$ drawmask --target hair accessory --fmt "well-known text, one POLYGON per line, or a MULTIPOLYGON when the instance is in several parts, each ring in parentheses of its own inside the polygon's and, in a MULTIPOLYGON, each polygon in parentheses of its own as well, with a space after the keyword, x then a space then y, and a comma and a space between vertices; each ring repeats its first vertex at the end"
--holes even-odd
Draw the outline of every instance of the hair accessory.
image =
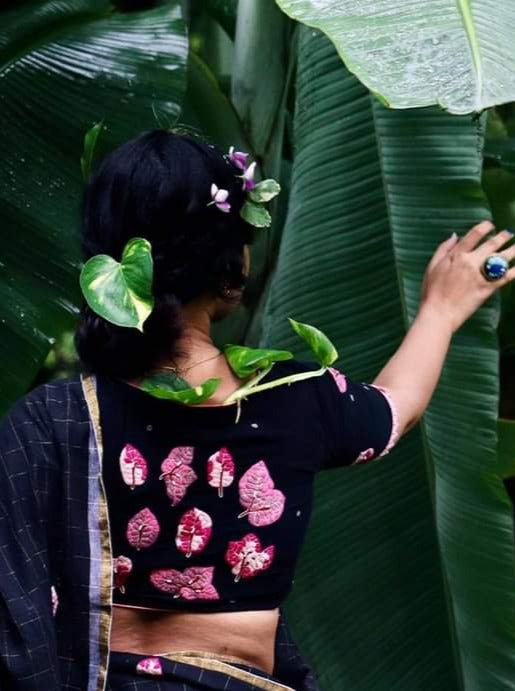
POLYGON ((229 150, 228 158, 234 165, 242 170, 245 170, 247 166, 246 162, 248 157, 248 153, 240 152, 235 150, 234 146, 231 146, 229 150))
POLYGON ((224 212, 229 212, 231 207, 230 203, 226 201, 229 194, 228 190, 218 188, 216 184, 212 182, 211 189, 211 193, 212 201, 208 203, 208 206, 215 204, 217 208, 224 212))
MULTIPOLYGON (((280 186, 278 182, 270 178, 257 183, 254 179, 257 163, 253 162, 247 166, 248 153, 235 150, 234 146, 230 146, 228 154, 224 156, 236 167, 243 171, 241 175, 237 175, 243 182, 243 190, 247 193, 247 197, 240 211, 241 217, 248 223, 257 227, 270 227, 272 219, 264 204, 273 199, 280 191, 280 186)), ((230 211, 231 206, 228 200, 229 192, 218 188, 216 184, 212 182, 211 189, 212 202, 208 202, 208 206, 215 204, 221 211, 226 212, 230 211)))
POLYGON ((509 262, 503 255, 497 254, 493 254, 488 256, 481 267, 481 272, 488 281, 496 281, 503 277, 506 273, 509 267, 509 262))
POLYGON ((256 183, 254 181, 254 177, 256 165, 256 162, 254 162, 245 169, 242 176, 243 182, 243 189, 246 190, 254 189, 256 187, 256 183))

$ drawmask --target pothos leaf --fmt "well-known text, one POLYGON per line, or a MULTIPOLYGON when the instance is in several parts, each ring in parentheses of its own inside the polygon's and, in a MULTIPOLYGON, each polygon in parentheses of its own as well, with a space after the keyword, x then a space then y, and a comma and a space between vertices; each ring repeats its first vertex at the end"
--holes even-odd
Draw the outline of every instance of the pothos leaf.
POLYGON ((89 177, 91 172, 97 142, 101 132, 104 127, 103 119, 88 130, 84 138, 84 146, 83 153, 81 157, 81 169, 83 178, 85 182, 89 177))
POLYGON ((330 366, 338 357, 338 352, 332 343, 322 331, 310 325, 298 322, 293 319, 289 318, 289 322, 296 333, 304 340, 311 350, 319 364, 324 367, 330 366))
POLYGON ((107 254, 99 254, 92 257, 84 264, 80 276, 80 286, 86 300, 92 310, 108 321, 119 326, 136 328, 143 332, 143 323, 154 308, 154 299, 152 295, 152 285, 153 263, 150 243, 144 238, 134 237, 129 240, 124 248, 120 263, 107 254))
POLYGON ((271 224, 271 217, 268 211, 262 204, 247 200, 242 207, 240 214, 248 223, 257 227, 269 227, 271 224))
POLYGON ((221 380, 217 378, 209 379, 205 381, 200 385, 192 387, 182 378, 173 374, 156 374, 148 377, 144 377, 140 382, 138 386, 147 393, 157 398, 169 400, 185 404, 199 404, 210 398, 220 385, 221 380))
POLYGON ((293 359, 293 354, 289 351, 265 349, 255 349, 243 346, 229 344, 224 347, 224 353, 231 368, 239 378, 244 378, 249 376, 257 371, 268 367, 275 362, 293 359))
POLYGON ((281 190, 280 184, 273 179, 265 179, 257 184, 253 189, 249 190, 249 196, 252 201, 259 203, 268 202, 278 195, 281 190))

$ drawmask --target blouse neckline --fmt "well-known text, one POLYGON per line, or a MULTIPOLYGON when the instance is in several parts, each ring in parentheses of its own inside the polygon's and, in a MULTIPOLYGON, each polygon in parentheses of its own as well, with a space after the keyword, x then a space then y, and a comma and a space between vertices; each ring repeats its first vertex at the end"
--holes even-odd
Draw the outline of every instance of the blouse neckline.
MULTIPOLYGON (((107 379, 130 400, 131 400, 137 405, 145 405, 146 409, 150 408, 154 411, 161 413, 166 412, 173 408, 174 413, 182 414, 188 416, 216 421, 223 421, 234 422, 238 411, 238 402, 227 404, 205 405, 184 404, 171 400, 158 398, 131 384, 120 378, 106 375, 107 379)), ((249 401, 252 406, 253 399, 266 392, 259 392, 248 397, 245 401, 245 408, 248 409, 249 401)), ((274 377, 277 373, 272 371, 276 368, 274 368, 260 381, 265 383, 273 372, 274 377)))

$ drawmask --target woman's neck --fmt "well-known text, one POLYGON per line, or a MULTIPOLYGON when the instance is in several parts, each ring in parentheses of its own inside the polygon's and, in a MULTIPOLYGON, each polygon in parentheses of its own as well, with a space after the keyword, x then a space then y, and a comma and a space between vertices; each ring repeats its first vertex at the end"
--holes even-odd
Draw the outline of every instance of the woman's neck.
POLYGON ((211 316, 209 312, 206 308, 196 308, 185 306, 183 309, 183 321, 180 338, 176 341, 176 349, 177 355, 171 362, 170 360, 160 363, 159 367, 173 367, 181 370, 190 367, 200 361, 215 355, 221 352, 212 341, 211 332, 211 316))

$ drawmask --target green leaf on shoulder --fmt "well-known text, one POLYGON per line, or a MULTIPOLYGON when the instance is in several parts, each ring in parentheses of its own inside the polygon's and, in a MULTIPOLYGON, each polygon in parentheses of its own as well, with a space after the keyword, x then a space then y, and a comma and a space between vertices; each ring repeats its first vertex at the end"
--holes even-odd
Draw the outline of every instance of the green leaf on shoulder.
POLYGON ((289 317, 289 322, 294 330, 305 342, 309 347, 317 360, 322 367, 328 367, 336 361, 338 357, 338 353, 335 347, 325 334, 317 328, 310 325, 299 322, 289 317))
POLYGON ((199 404, 204 402, 210 398, 218 388, 222 379, 215 378, 206 380, 200 385, 192 387, 183 379, 179 376, 174 374, 160 373, 143 378, 138 385, 145 392, 159 399, 163 399, 185 404, 199 404))
POLYGON ((280 184, 273 179, 266 179, 256 184, 255 188, 251 189, 248 194, 251 200, 258 203, 268 202, 277 196, 281 190, 280 184))
POLYGON ((288 360, 293 358, 293 354, 290 351, 265 349, 256 349, 243 346, 229 344, 224 347, 224 353, 231 368, 238 377, 243 378, 247 377, 260 370, 268 367, 275 362, 288 360))
POLYGON ((84 146, 80 161, 83 180, 87 181, 91 173, 97 143, 102 130, 104 129, 103 119, 88 130, 84 138, 84 146))
POLYGON ((107 254, 99 254, 92 257, 82 267, 79 280, 81 289, 88 304, 93 311, 108 321, 119 326, 136 328, 143 332, 143 324, 155 306, 152 292, 153 263, 150 243, 144 238, 135 237, 130 239, 124 247, 120 263, 107 254))
POLYGON ((248 223, 257 227, 269 227, 272 220, 270 214, 262 204, 247 200, 242 207, 240 214, 248 223))

